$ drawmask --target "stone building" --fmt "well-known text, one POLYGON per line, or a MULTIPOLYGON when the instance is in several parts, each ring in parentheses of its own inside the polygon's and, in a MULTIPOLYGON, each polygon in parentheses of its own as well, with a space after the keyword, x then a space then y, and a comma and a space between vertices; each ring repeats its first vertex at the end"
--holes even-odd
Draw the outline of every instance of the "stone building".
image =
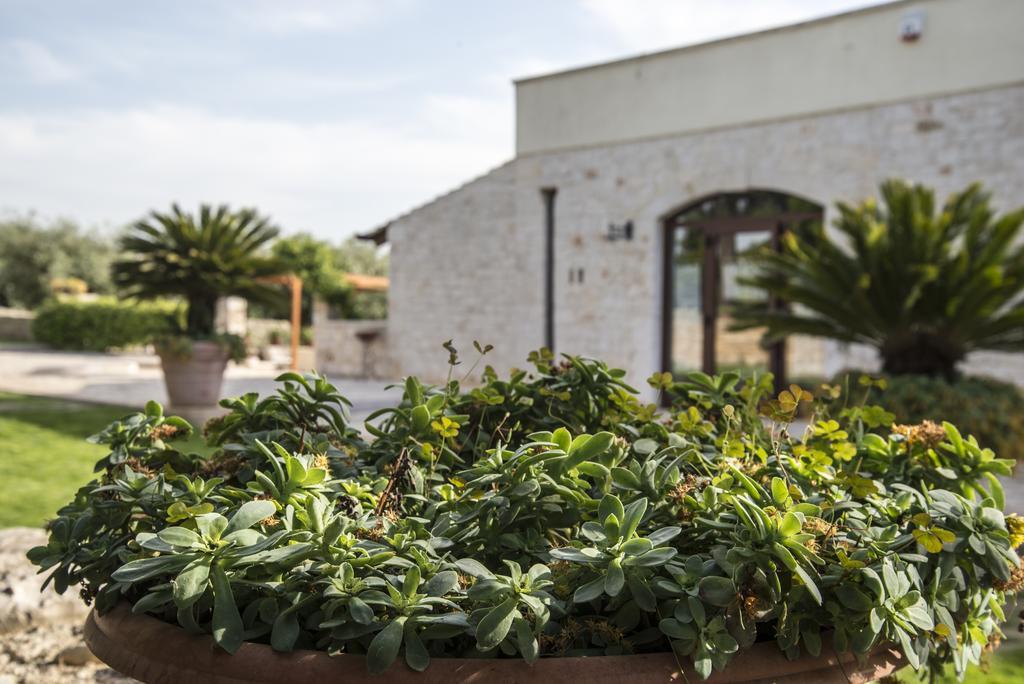
MULTIPOLYGON (((1021 0, 916 0, 882 5, 786 27, 516 81, 516 156, 507 163, 385 224, 368 236, 391 244, 390 316, 378 342, 388 372, 436 378, 446 370, 441 342, 452 337, 459 348, 469 350, 474 339, 495 345, 487 360, 498 369, 524 365, 527 352, 540 346, 601 358, 628 370, 635 385, 657 369, 786 365, 790 377, 826 376, 846 365, 870 366, 872 354, 816 340, 790 340, 785 350, 760 350, 755 333, 728 333, 723 304, 744 294, 736 284, 745 251, 799 221, 831 220, 836 200, 856 201, 875 194, 881 179, 896 176, 933 186, 941 197, 974 181, 984 182, 1000 208, 1024 205, 1024 5, 1021 0)), ((972 358, 972 367, 1024 374, 1020 355, 972 358)))

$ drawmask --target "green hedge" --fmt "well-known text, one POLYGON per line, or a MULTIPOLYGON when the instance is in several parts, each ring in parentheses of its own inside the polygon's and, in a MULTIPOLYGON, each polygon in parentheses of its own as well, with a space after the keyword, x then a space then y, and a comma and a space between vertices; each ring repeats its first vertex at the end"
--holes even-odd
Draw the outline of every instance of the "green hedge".
MULTIPOLYGON (((984 377, 967 377, 951 382, 944 379, 918 375, 885 376, 885 390, 871 390, 871 403, 876 403, 895 414, 896 423, 907 424, 918 423, 923 420, 946 421, 956 424, 964 435, 973 435, 982 446, 992 448, 998 457, 1024 460, 1024 393, 1015 385, 984 377)), ((862 390, 857 381, 861 373, 850 373, 850 386, 854 397, 862 390)))
POLYGON ((180 309, 172 303, 162 302, 128 302, 105 298, 92 301, 52 301, 44 305, 37 311, 32 330, 35 340, 59 349, 99 351, 145 344, 157 336, 170 334, 180 329, 180 309))

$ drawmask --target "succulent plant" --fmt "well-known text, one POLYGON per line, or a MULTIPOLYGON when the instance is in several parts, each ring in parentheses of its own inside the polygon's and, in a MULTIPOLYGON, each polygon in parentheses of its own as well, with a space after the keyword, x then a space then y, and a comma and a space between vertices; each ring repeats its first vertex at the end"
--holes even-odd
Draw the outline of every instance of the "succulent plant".
POLYGON ((464 391, 455 379, 435 388, 408 377, 401 401, 371 417, 367 437, 348 423, 345 398, 322 377, 285 374, 275 396, 248 395, 222 402, 228 413, 205 428, 212 455, 201 456, 176 446, 190 428, 152 403, 143 414, 119 420, 94 438, 112 449, 97 465, 99 474, 49 523, 50 542, 29 554, 61 591, 76 584, 101 613, 120 603, 212 638, 230 653, 248 639, 285 651, 300 648, 366 656, 369 671, 383 673, 397 660, 423 671, 434 657, 547 657, 673 651, 706 678, 758 640, 773 639, 789 657, 821 653, 826 632, 837 650, 864 654, 883 644, 896 645, 919 670, 951 663, 961 673, 998 639, 1004 602, 1024 584, 1015 544, 1022 540, 1020 519, 1004 516, 1000 481, 1012 465, 948 424, 917 429, 894 425, 885 410, 850 403, 835 415, 796 386, 772 398, 767 380, 696 374, 676 381, 659 375, 650 381, 672 400, 664 413, 641 400, 616 371, 597 361, 532 354, 533 368, 502 379, 486 369, 484 385, 464 391), (787 427, 798 412, 811 417, 802 435, 787 427))

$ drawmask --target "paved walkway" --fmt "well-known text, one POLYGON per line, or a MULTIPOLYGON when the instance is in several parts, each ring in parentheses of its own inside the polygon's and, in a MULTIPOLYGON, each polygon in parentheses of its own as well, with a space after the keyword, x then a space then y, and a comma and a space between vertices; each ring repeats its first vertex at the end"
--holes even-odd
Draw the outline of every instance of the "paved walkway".
MULTIPOLYGON (((62 352, 27 347, 0 347, 0 391, 57 397, 90 402, 138 407, 153 399, 166 404, 167 398, 158 358, 147 354, 113 354, 62 352)), ((389 381, 340 378, 330 379, 352 403, 352 418, 360 424, 369 413, 397 402, 401 396, 401 389, 384 390, 389 381)), ((264 395, 275 391, 274 379, 281 371, 268 364, 241 366, 231 364, 227 371, 222 392, 223 396, 234 396, 253 391, 264 395)))

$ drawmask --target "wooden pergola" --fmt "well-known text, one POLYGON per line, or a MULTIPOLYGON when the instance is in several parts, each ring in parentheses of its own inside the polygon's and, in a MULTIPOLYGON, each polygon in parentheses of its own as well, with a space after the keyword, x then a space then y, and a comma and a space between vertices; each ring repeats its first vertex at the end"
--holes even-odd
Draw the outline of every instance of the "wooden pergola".
MULTIPOLYGON (((290 288, 291 296, 290 331, 290 370, 298 370, 298 352, 301 338, 302 278, 294 274, 261 277, 260 282, 285 285, 290 288)), ((349 273, 345 273, 344 281, 358 291, 367 292, 386 292, 389 286, 389 281, 388 277, 349 273)))
POLYGON ((389 279, 384 276, 379 276, 351 273, 346 273, 344 276, 344 281, 358 291, 365 292, 384 292, 388 290, 389 284, 389 279))
POLYGON ((286 285, 290 288, 291 296, 290 331, 290 370, 298 370, 298 351, 300 343, 301 327, 302 278, 294 274, 270 276, 259 279, 263 282, 286 285))

